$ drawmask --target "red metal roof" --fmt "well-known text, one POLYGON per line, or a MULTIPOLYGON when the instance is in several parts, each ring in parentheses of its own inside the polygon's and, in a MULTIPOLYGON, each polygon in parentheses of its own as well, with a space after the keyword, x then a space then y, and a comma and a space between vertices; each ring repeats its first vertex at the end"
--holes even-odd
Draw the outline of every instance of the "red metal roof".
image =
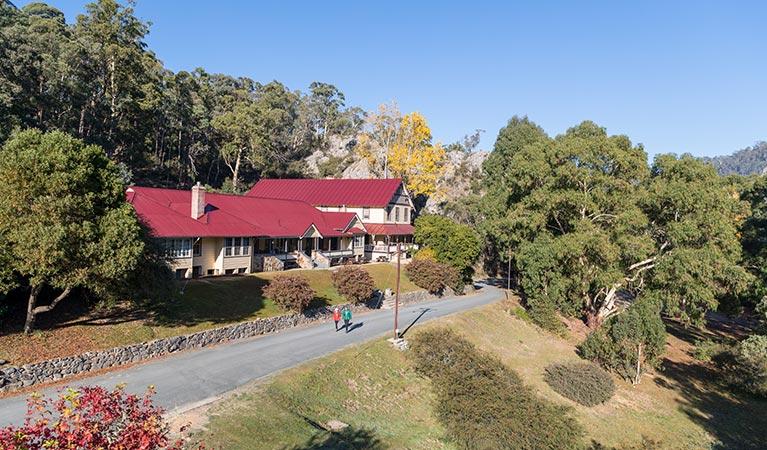
POLYGON ((323 236, 352 235, 345 230, 351 225, 355 213, 332 213, 322 212, 304 202, 291 200, 270 199, 211 193, 205 193, 205 214, 197 220, 191 217, 191 191, 152 188, 133 186, 126 191, 126 200, 133 205, 140 219, 150 227, 154 235, 160 237, 218 237, 241 236, 295 237, 303 235, 313 224, 323 236))
POLYGON ((390 236, 395 235, 412 235, 414 228, 411 224, 388 224, 366 223, 365 226, 369 234, 374 235, 386 235, 390 236))
POLYGON ((387 206, 402 183, 402 179, 262 179, 246 194, 251 197, 277 198, 303 201, 315 206, 383 207, 387 206))

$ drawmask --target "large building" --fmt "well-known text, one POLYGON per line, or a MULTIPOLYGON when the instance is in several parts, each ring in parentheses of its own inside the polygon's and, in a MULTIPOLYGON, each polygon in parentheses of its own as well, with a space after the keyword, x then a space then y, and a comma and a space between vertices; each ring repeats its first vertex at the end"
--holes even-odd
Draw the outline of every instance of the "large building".
POLYGON ((329 212, 355 212, 361 219, 367 232, 365 239, 366 256, 373 259, 388 259, 395 253, 397 243, 403 243, 406 247, 413 244, 413 228, 412 224, 414 209, 413 202, 401 179, 262 179, 247 194, 251 197, 257 197, 303 201, 322 211, 329 212))
POLYGON ((198 185, 187 191, 132 186, 126 190, 126 198, 134 207, 141 221, 149 227, 153 235, 164 240, 173 267, 179 277, 228 274, 278 270, 293 267, 328 267, 336 263, 352 259, 359 260, 388 259, 396 250, 396 242, 412 243, 412 204, 401 180, 262 180, 245 196, 206 193, 205 188, 198 185))

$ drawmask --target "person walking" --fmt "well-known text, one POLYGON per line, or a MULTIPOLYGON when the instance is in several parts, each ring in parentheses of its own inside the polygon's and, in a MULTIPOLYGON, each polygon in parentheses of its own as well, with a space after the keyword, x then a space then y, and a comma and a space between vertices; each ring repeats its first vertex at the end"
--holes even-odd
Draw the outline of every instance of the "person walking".
POLYGON ((339 323, 341 319, 341 313, 338 307, 335 307, 333 311, 333 319, 335 323, 335 331, 338 332, 339 330, 339 323))
POLYGON ((352 314, 349 308, 345 307, 342 312, 341 316, 344 321, 344 327, 347 334, 349 331, 349 326, 351 322, 352 318, 352 314))

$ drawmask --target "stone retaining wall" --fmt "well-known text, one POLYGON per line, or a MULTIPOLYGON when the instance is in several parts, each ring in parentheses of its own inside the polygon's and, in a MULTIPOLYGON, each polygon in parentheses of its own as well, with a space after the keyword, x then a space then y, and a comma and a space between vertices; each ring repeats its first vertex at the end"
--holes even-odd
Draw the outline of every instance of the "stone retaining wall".
MULTIPOLYGON (((247 338, 291 328, 300 325, 313 323, 332 319, 332 310, 329 306, 305 311, 302 315, 294 314, 278 316, 241 323, 181 336, 167 338, 106 350, 89 352, 82 354, 43 361, 21 366, 8 367, 0 370, 0 392, 7 392, 40 383, 57 380, 87 372, 140 361, 186 350, 211 346, 235 340, 247 338)), ((400 305, 436 298, 424 290, 400 295, 400 305)), ((364 305, 348 305, 354 314, 370 311, 371 307, 364 305)), ((378 295, 371 301, 377 303, 378 295)), ((375 308, 381 305, 371 304, 375 308)))

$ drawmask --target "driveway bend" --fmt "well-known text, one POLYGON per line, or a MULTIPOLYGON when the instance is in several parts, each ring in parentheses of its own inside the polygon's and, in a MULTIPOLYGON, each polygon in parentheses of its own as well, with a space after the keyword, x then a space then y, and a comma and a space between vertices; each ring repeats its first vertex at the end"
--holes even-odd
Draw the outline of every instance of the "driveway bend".
MULTIPOLYGON (((109 389, 120 383, 126 383, 126 391, 143 395, 148 385, 154 385, 156 393, 152 401, 172 414, 212 400, 231 390, 250 382, 350 346, 393 333, 394 310, 380 310, 355 316, 353 322, 356 326, 349 334, 334 331, 332 321, 292 329, 280 332, 172 355, 101 375, 63 383, 75 387, 87 385, 99 385, 109 389)), ((404 330, 415 321, 414 327, 424 322, 492 303, 505 298, 505 293, 491 286, 484 286, 472 296, 452 297, 408 305, 399 309, 399 329, 404 330)), ((26 413, 26 394, 0 400, 0 427, 22 424, 26 413)), ((41 392, 48 396, 55 396, 56 388, 49 388, 41 392)))

